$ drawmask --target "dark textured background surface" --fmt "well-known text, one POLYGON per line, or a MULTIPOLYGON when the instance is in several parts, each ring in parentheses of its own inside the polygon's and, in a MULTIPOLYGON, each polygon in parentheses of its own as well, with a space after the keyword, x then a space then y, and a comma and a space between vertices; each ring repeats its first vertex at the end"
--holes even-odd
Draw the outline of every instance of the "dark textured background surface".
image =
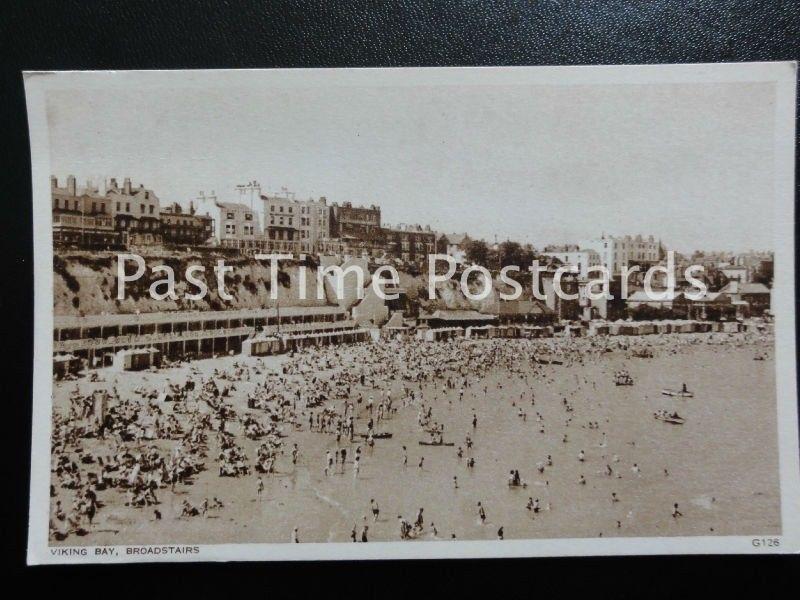
MULTIPOLYGON (((1 464, 10 487, 2 521, 3 546, 15 571, 22 571, 27 523, 29 451, 33 270, 30 191, 30 165, 21 70, 193 68, 498 65, 559 65, 791 60, 800 59, 800 5, 795 1, 640 1, 578 2, 559 0, 496 3, 447 0, 436 2, 223 2, 200 0, 193 2, 36 0, 0 3, 0 55, 2 59, 3 155, 8 162, 3 172, 3 263, 5 279, 0 289, 0 335, 10 355, 3 364, 3 441, 10 446, 1 464)), ((440 563, 424 565, 422 579, 410 582, 407 563, 404 575, 385 566, 322 566, 321 578, 349 595, 402 589, 424 591, 432 584, 490 582, 494 594, 505 592, 509 584, 528 584, 527 592, 553 593, 577 582, 590 586, 611 583, 617 591, 638 594, 681 594, 689 589, 708 594, 718 590, 716 575, 725 575, 738 585, 747 583, 762 591, 786 576, 790 558, 759 560, 738 558, 692 561, 670 558, 657 563, 643 559, 585 559, 581 561, 494 562, 488 571, 486 562, 463 565, 440 563)), ((299 565, 284 572, 280 566, 261 567, 263 574, 302 593, 319 584, 305 575, 309 566, 299 565)), ((103 589, 65 569, 52 569, 62 587, 102 593, 103 589)), ((160 567, 159 578, 195 576, 197 566, 160 567)), ((120 576, 120 568, 106 568, 104 574, 120 576)), ((132 590, 142 584, 124 574, 132 590)))

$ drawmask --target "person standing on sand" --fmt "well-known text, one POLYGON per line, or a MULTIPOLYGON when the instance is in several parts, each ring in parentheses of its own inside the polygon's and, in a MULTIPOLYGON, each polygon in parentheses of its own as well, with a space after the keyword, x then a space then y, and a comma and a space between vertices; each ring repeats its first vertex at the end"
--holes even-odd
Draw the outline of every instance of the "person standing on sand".
POLYGON ((294 526, 291 537, 291 542, 294 543, 299 543, 298 532, 298 528, 294 526))
POLYGON ((478 513, 481 524, 485 524, 486 520, 486 514, 481 502, 480 501, 477 503, 478 509, 478 513))
POLYGON ((373 516, 373 521, 377 523, 379 515, 380 512, 378 504, 374 499, 370 500, 371 509, 373 516))
POLYGON ((260 500, 263 491, 264 489, 264 485, 263 480, 259 477, 257 480, 257 496, 260 500))

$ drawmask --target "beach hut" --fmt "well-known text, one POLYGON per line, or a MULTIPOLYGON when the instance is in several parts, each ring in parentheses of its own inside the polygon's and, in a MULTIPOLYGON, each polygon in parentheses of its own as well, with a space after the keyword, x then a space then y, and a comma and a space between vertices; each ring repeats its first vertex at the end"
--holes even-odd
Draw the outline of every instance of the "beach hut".
POLYGON ((638 323, 638 335, 648 335, 652 334, 656 332, 656 328, 653 322, 645 321, 638 323))
POLYGON ((716 324, 722 327, 718 331, 729 333, 735 333, 740 332, 742 328, 742 324, 736 321, 725 321, 723 322, 719 322, 716 324))
POLYGON ((81 362, 80 358, 72 354, 56 354, 53 358, 53 375, 60 379, 68 374, 75 374, 80 370, 81 362))
POLYGON ((653 323, 655 332, 660 334, 665 333, 671 333, 671 321, 657 321, 653 323))
POLYGON ((118 351, 114 356, 113 367, 117 370, 125 370, 129 371, 149 369, 160 364, 160 353, 156 348, 142 348, 126 349, 118 351))
POLYGON ((618 319, 618 320, 609 324, 609 331, 610 335, 621 335, 621 329, 627 322, 622 319, 618 319))
POLYGON ((281 341, 279 337, 272 335, 260 336, 246 339, 242 344, 242 354, 246 356, 262 356, 276 354, 281 351, 281 341))
POLYGON ((609 335, 610 331, 610 326, 607 322, 601 321, 591 321, 588 328, 587 335, 592 336, 609 335))
POLYGON ((491 337, 495 337, 494 332, 494 327, 490 325, 484 325, 480 326, 471 326, 467 327, 465 333, 465 337, 469 339, 487 339, 491 337))

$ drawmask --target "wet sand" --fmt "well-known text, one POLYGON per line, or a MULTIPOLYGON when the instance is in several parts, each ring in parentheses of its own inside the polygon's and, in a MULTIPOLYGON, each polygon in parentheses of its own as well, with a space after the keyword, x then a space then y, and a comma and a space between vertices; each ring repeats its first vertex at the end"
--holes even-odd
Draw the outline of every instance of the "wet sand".
MULTIPOLYGON (((424 507, 425 531, 418 539, 435 539, 430 523, 435 523, 439 539, 495 539, 501 525, 506 539, 616 536, 759 535, 780 534, 780 514, 774 360, 754 361, 757 346, 683 346, 677 354, 659 352, 654 359, 628 359, 620 352, 609 353, 582 364, 545 366, 545 375, 527 380, 503 370, 494 372, 468 388, 461 404, 456 390, 440 390, 435 400, 431 385, 423 385, 424 398, 434 406, 434 419, 445 425, 445 440, 455 442, 455 447, 429 447, 417 445, 428 436, 417 426, 417 407, 399 406, 401 382, 395 380, 393 397, 399 410, 379 428, 393 433, 391 440, 376 440, 373 450, 365 446, 358 479, 353 478, 351 444, 344 474, 324 475, 325 450, 336 448, 335 435, 308 431, 306 420, 301 431, 288 432, 274 477, 256 474, 235 478, 219 478, 216 467, 217 441, 210 432, 207 469, 195 477, 193 484, 158 490, 162 520, 155 521, 152 507, 124 507, 125 494, 113 488, 99 493, 102 506, 88 534, 50 543, 63 545, 148 544, 198 544, 290 541, 292 529, 297 526, 301 542, 349 542, 351 528, 369 524, 369 541, 399 541, 398 514, 412 522, 419 507, 424 507), (216 495, 226 506, 199 517, 180 517, 182 500, 187 499, 195 506, 216 495), (455 454, 468 432, 473 438, 474 469, 455 454), (657 409, 677 410, 687 421, 675 426, 652 418, 657 409), (684 381, 695 394, 693 399, 670 398, 660 394, 661 388, 678 388, 684 381), (636 385, 616 387, 613 372, 624 368, 631 373, 636 385), (528 488, 508 488, 508 470, 518 469, 528 488), (300 461, 293 467, 288 451, 294 441, 300 445, 300 461), (525 508, 529 497, 538 498, 543 510, 535 515, 525 508), (551 454, 554 464, 539 475, 535 465, 551 454), (374 523, 369 504, 373 497, 381 507, 380 519, 374 523), (527 421, 519 417, 515 402, 523 393, 527 421), (487 523, 479 523, 477 501, 485 505, 487 523), (670 508, 677 501, 684 516, 674 520, 670 508), (575 411, 567 415, 561 402, 567 396, 575 411), (408 448, 408 467, 402 467, 402 445, 408 448), (257 498, 257 477, 264 481, 265 492, 257 498), (542 414, 545 432, 540 434, 535 412, 542 414), (586 451, 585 463, 576 459, 580 449, 586 451), (479 421, 474 431, 471 423, 473 410, 479 421), (586 428, 589 421, 599 422, 599 429, 586 428), (535 393, 536 405, 530 406, 530 391, 535 393), (641 468, 638 475, 631 472, 634 462, 641 468), (608 464, 615 474, 604 474, 608 464), (416 467, 424 455, 424 468, 416 467), (587 485, 577 483, 582 474, 587 485)), ((103 383, 63 382, 54 384, 54 407, 66 412, 69 392, 78 384, 83 394, 115 382, 123 397, 140 385, 161 389, 166 380, 185 382, 192 366, 208 377, 214 368, 229 369, 234 362, 255 365, 257 360, 239 356, 205 360, 155 373, 122 373, 102 369, 103 383)), ((230 400, 239 414, 247 412, 245 397, 255 383, 236 382, 237 391, 230 400)), ((260 442, 237 436, 251 461, 260 442)), ((84 448, 103 452, 103 440, 84 440, 84 448)), ((177 442, 160 440, 142 444, 168 450, 177 442)), ((70 490, 57 490, 64 507, 71 506, 70 490)), ((271 357, 261 361, 275 369, 286 357, 271 357)), ((366 431, 366 414, 362 408, 356 431, 366 431)))

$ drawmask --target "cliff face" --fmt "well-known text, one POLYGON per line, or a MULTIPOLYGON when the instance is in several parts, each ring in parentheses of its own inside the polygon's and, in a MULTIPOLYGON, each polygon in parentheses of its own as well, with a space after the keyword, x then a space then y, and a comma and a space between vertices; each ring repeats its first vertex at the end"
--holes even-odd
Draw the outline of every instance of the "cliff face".
MULTIPOLYGON (((510 294, 515 290, 495 276, 493 280, 490 294, 483 300, 471 300, 464 295, 458 274, 448 281, 437 283, 435 287, 436 299, 429 299, 427 276, 415 276, 400 272, 400 286, 405 288, 412 303, 417 305, 422 311, 431 312, 440 309, 476 310, 482 312, 496 312, 500 298, 499 293, 510 294)), ((482 292, 484 285, 482 276, 476 275, 469 278, 467 286, 471 294, 476 295, 482 292)), ((532 285, 529 278, 526 282, 523 278, 520 283, 523 289, 519 299, 529 301, 532 297, 532 285)))
MULTIPOLYGON (((219 257, 192 255, 153 255, 145 257, 146 271, 140 279, 125 284, 125 299, 117 300, 117 255, 113 253, 90 255, 85 252, 54 256, 54 315, 78 315, 193 310, 255 309, 274 306, 278 303, 270 298, 271 281, 268 263, 246 258, 225 258, 225 264, 234 268, 225 275, 225 290, 234 298, 230 301, 220 297, 215 269, 219 257), (164 272, 151 270, 157 265, 166 265, 173 269, 177 299, 154 300, 149 293, 150 285, 167 277, 164 272), (184 295, 197 293, 197 288, 186 280, 186 268, 193 265, 201 265, 206 271, 194 273, 194 277, 205 282, 208 292, 202 300, 187 300, 184 295)), ((413 275, 400 271, 400 287, 405 289, 412 309, 432 312, 438 309, 470 309, 494 313, 501 292, 512 292, 511 288, 495 278, 490 295, 482 301, 469 300, 463 293, 458 276, 436 285, 436 300, 428 299, 427 275, 413 275)), ((338 304, 346 309, 358 304, 355 288, 357 278, 351 273, 344 278, 344 298, 337 300, 335 277, 326 277, 322 301, 318 299, 317 272, 314 263, 306 263, 306 299, 300 299, 300 266, 297 262, 281 261, 278 272, 278 298, 281 306, 316 306, 338 304)), ((484 284, 478 275, 470 279, 470 292, 478 293, 484 284)), ((523 289, 522 299, 530 299, 530 282, 522 281, 523 289)), ((131 275, 135 272, 136 264, 129 261, 125 272, 131 275)), ((349 261, 342 268, 357 263, 367 268, 366 261, 349 261)), ((370 286, 371 278, 367 269, 364 280, 366 287, 370 286)), ((161 284, 156 291, 163 293, 168 288, 161 284)))
MULTIPOLYGON (((275 306, 277 301, 270 299, 271 280, 268 264, 245 258, 226 258, 224 263, 234 269, 225 274, 225 291, 234 298, 230 300, 220 298, 215 270, 218 257, 202 256, 145 256, 146 271, 139 280, 125 283, 125 299, 117 300, 117 255, 110 253, 99 255, 76 254, 54 257, 54 315, 75 315, 192 310, 252 309, 275 306), (154 300, 148 290, 154 282, 165 279, 166 274, 160 271, 152 272, 152 266, 165 265, 173 269, 177 299, 154 300), (207 285, 208 292, 202 300, 187 300, 185 294, 197 294, 198 288, 186 280, 186 268, 193 265, 202 265, 206 271, 192 275, 207 285)), ((316 271, 312 264, 306 270, 306 299, 299 299, 299 267, 297 263, 280 262, 278 274, 278 300, 282 306, 317 306, 331 303, 326 292, 322 301, 317 299, 316 271)), ((130 260, 126 269, 128 275, 135 273, 136 264, 130 260)), ((160 285, 156 290, 161 293, 167 290, 166 285, 160 285)))

